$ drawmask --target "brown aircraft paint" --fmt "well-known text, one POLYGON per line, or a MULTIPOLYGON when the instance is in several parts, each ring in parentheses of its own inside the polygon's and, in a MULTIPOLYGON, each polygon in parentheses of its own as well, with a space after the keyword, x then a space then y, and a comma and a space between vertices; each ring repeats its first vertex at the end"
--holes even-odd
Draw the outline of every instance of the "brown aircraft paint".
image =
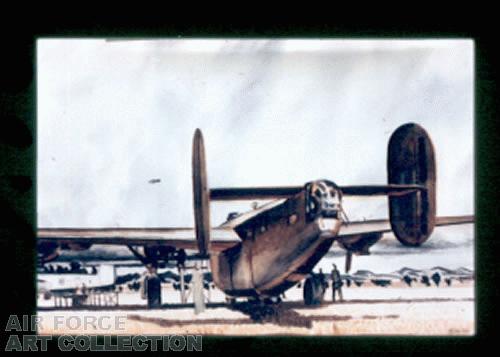
POLYGON ((341 222, 337 220, 338 224, 335 229, 326 233, 321 229, 319 219, 307 222, 305 211, 305 191, 290 198, 280 205, 266 211, 236 227, 236 231, 245 239, 236 246, 212 256, 211 261, 212 272, 214 280, 219 287, 229 295, 275 295, 281 285, 285 291, 289 282, 293 284, 303 279, 310 271, 301 271, 301 267, 316 253, 319 246, 328 239, 332 245, 333 238, 340 227, 341 222), (291 215, 295 218, 290 220, 291 215))

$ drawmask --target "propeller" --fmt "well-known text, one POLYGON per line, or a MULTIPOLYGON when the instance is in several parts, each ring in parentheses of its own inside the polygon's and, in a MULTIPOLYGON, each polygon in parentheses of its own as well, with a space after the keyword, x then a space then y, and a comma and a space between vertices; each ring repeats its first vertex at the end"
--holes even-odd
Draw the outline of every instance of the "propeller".
POLYGON ((209 190, 208 190, 203 137, 200 129, 196 129, 193 140, 192 163, 193 200, 193 204, 195 223, 196 238, 200 257, 204 258, 208 257, 210 245, 210 233, 209 190))

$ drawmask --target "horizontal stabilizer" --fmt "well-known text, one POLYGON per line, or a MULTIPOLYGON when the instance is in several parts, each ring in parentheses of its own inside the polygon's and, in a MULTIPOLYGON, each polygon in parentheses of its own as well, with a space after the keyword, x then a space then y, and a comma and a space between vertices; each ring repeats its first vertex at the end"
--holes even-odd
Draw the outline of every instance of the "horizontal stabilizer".
POLYGON ((304 186, 292 186, 288 187, 258 187, 236 188, 216 188, 210 190, 210 199, 218 201, 241 200, 248 200, 271 199, 287 198, 300 192, 304 189, 304 186))
MULTIPOLYGON (((253 187, 231 188, 216 188, 210 190, 210 199, 216 201, 274 199, 287 198, 301 192, 305 186, 277 186, 275 187, 253 187)), ((414 192, 417 190, 425 190, 425 186, 413 184, 408 185, 396 184, 390 184, 388 185, 373 185, 351 186, 341 186, 340 189, 344 195, 371 196, 387 195, 390 196, 399 196, 414 192)))
POLYGON ((390 196, 399 196, 414 192, 417 190, 426 190, 425 186, 413 184, 390 184, 388 185, 373 185, 351 186, 341 186, 340 189, 344 195, 371 196, 387 195, 390 196))

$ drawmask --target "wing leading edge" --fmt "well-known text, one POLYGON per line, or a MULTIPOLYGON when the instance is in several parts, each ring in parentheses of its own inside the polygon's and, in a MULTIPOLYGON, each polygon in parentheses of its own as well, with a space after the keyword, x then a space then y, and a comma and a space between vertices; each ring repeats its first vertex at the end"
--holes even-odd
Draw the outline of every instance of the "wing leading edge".
MULTIPOLYGON (((80 243, 89 244, 142 245, 168 245, 180 249, 198 249, 194 228, 39 228, 37 234, 39 242, 56 242, 62 244, 80 243)), ((238 235, 231 228, 211 228, 211 250, 218 251, 229 248, 241 241, 238 235)))
MULTIPOLYGON (((37 234, 39 242, 55 242, 61 244, 72 244, 76 243, 91 244, 132 245, 168 245, 180 249, 197 249, 197 245, 194 228, 39 228, 37 234)), ((351 222, 346 223, 341 226, 338 236, 341 239, 363 234, 392 232, 390 221, 386 219, 351 222)), ((231 226, 211 228, 211 251, 220 251, 232 247, 242 241, 231 226)), ((472 215, 464 216, 445 216, 436 218, 436 226, 442 226, 474 223, 476 218, 472 215)))
MULTIPOLYGON (((352 222, 346 223, 341 226, 338 237, 347 236, 362 234, 375 233, 384 233, 392 231, 390 221, 386 219, 387 220, 372 220, 352 222)), ((464 216, 450 216, 436 217, 436 222, 435 226, 442 226, 464 224, 471 223, 475 223, 475 217, 472 215, 466 215, 464 216)))

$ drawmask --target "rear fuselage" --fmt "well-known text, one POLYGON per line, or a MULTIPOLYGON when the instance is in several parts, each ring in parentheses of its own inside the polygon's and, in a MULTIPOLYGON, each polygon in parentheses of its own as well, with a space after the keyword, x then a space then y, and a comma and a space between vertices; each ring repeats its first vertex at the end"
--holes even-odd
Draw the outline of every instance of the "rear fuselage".
MULTIPOLYGON (((340 202, 332 203, 332 195, 323 193, 323 198, 314 196, 316 187, 314 183, 306 185, 303 191, 287 199, 282 203, 264 211, 234 228, 243 240, 232 248, 211 255, 211 268, 215 284, 228 295, 235 296, 276 296, 303 279, 310 273, 314 266, 329 249, 341 225, 338 213, 340 202)), ((330 189, 328 185, 323 189, 330 189)))

